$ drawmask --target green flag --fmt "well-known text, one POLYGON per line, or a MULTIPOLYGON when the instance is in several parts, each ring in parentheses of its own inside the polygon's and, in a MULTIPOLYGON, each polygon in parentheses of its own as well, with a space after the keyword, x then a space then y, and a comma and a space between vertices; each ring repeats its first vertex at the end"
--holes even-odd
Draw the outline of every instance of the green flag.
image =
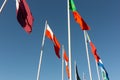
POLYGON ((76 11, 76 7, 73 0, 69 0, 70 8, 70 10, 75 11, 76 11))

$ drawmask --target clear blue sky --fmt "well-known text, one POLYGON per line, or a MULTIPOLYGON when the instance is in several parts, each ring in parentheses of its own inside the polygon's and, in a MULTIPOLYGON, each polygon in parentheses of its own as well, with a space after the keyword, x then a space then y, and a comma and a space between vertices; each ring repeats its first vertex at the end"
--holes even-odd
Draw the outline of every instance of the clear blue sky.
MULTIPOLYGON (((8 0, 8 1, 3 11, 0 15, 0 80, 36 80, 38 64, 39 62, 39 58, 41 45, 44 28, 45 22, 47 18, 48 22, 48 23, 61 44, 64 44, 67 53, 67 44, 67 4, 67 0, 27 0, 35 20, 34 22, 33 29, 32 33, 29 35, 22 29, 16 18, 16 11, 15 0, 8 0)), ((91 39, 97 48, 97 50, 99 54, 109 75, 110 80, 119 80, 120 78, 119 73, 120 75, 120 62, 119 64, 120 58, 119 59, 120 53, 120 36, 119 38, 120 30, 120 0, 74 0, 77 10, 91 28, 92 29, 88 32, 91 38, 91 39)), ((84 72, 87 80, 89 80, 89 75, 88 70, 87 59, 85 49, 84 38, 83 33, 79 26, 74 20, 72 13, 71 14, 71 34, 72 56, 72 66, 73 80, 74 80, 74 61, 76 60, 80 77, 82 77, 83 72, 84 72)), ((55 54, 52 42, 47 38, 46 38, 44 47, 43 60, 41 68, 40 79, 41 80, 61 80, 61 59, 58 59, 55 54)), ((89 49, 93 80, 97 80, 97 78, 94 58, 89 49)), ((65 80, 67 80, 66 71, 65 73, 65 80)), ((0 0, 0 5, 2 4, 3 0, 0 0)), ((60 53, 62 52, 61 50, 60 53)))

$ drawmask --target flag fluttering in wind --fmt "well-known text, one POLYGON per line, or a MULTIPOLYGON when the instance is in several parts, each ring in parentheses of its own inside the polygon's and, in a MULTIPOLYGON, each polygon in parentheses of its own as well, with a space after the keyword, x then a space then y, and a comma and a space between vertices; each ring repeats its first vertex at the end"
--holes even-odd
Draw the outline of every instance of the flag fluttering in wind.
POLYGON ((91 50, 92 53, 96 61, 99 62, 99 58, 100 59, 97 53, 97 50, 95 46, 92 42, 90 42, 91 50))
POLYGON ((74 18, 75 20, 80 26, 82 30, 90 30, 90 28, 86 23, 81 16, 77 11, 73 0, 69 0, 70 2, 70 8, 73 13, 74 18))
POLYGON ((66 72, 69 80, 70 76, 70 75, 68 63, 69 60, 67 55, 65 51, 64 52, 64 56, 63 56, 65 61, 66 67, 66 72))
POLYGON ((76 73, 76 78, 77 80, 81 80, 78 73, 77 64, 76 66, 76 70, 75 73, 76 71, 75 75, 76 73))
POLYGON ((99 59, 98 66, 100 67, 102 74, 103 80, 109 80, 108 74, 101 60, 102 59, 99 59))
POLYGON ((89 35, 87 33, 88 42, 90 43, 91 51, 97 63, 101 70, 102 74, 103 80, 109 80, 108 74, 100 58, 97 53, 97 50, 95 46, 90 39, 89 35))
POLYGON ((46 29, 46 36, 52 41, 54 45, 54 49, 56 54, 59 59, 60 57, 60 53, 59 55, 60 48, 60 44, 56 37, 51 29, 48 24, 46 24, 47 28, 46 29))
POLYGON ((17 19, 19 23, 24 29, 27 33, 31 33, 32 32, 32 28, 34 20, 34 19, 31 12, 29 7, 26 1, 27 0, 16 0, 16 5, 17 15, 17 19))

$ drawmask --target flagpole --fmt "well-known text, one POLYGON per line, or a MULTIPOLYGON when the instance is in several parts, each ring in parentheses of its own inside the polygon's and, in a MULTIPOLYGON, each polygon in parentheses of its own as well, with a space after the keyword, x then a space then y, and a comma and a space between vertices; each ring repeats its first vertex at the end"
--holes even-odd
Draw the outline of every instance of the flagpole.
POLYGON ((37 80, 41 79, 40 78, 40 71, 42 60, 43 49, 45 38, 46 27, 48 26, 46 26, 47 22, 46 20, 45 27, 43 37, 42 42, 40 55, 39 63, 38 67, 37 80))
POLYGON ((84 71, 83 74, 83 80, 85 80, 84 77, 84 71))
MULTIPOLYGON (((96 60, 95 60, 97 73, 98 77, 98 80, 100 80, 100 75, 98 65, 96 60)), ((86 31, 86 35, 90 44, 91 41, 90 38, 87 32, 86 31)))
POLYGON ((3 8, 7 2, 7 0, 4 0, 4 1, 0 9, 0 13, 1 13, 3 8))
POLYGON ((92 80, 92 75, 91 71, 90 62, 88 50, 87 41, 86 31, 84 29, 84 35, 85 41, 86 51, 88 63, 88 67, 89 71, 90 80, 92 80))
POLYGON ((98 67, 97 61, 95 61, 96 65, 97 72, 98 78, 98 80, 100 80, 99 68, 98 67))
POLYGON ((70 80, 72 80, 72 72, 71 59, 71 40, 70 36, 71 38, 70 33, 70 12, 69 7, 70 9, 69 4, 69 0, 67 0, 67 7, 68 19, 68 47, 69 59, 69 63, 70 75, 70 80))
POLYGON ((64 54, 64 45, 62 45, 62 80, 64 80, 64 58, 63 60, 64 54))

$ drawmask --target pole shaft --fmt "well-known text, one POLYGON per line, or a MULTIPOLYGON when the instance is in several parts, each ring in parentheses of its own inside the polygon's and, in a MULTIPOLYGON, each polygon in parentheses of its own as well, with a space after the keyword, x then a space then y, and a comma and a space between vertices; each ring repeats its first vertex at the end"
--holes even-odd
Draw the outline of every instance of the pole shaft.
POLYGON ((62 80, 64 80, 64 58, 63 60, 64 56, 63 58, 64 54, 64 45, 62 45, 62 80))
POLYGON ((67 6, 68 18, 68 47, 69 59, 69 63, 70 75, 70 80, 72 80, 72 73, 71 60, 71 40, 70 36, 71 38, 70 34, 71 30, 70 32, 70 15, 69 4, 69 0, 67 0, 67 6))
POLYGON ((43 49, 45 38, 45 34, 47 26, 47 22, 46 20, 44 32, 43 36, 41 49, 39 62, 38 68, 37 79, 38 80, 40 79, 40 73, 41 65, 42 61, 43 49))
POLYGON ((84 29, 84 36, 85 40, 86 52, 87 56, 88 66, 89 72, 90 80, 92 80, 92 75, 91 71, 90 62, 88 50, 87 41, 86 31, 84 29))
POLYGON ((1 13, 3 8, 7 2, 7 0, 4 0, 4 1, 0 9, 0 13, 1 13))
POLYGON ((98 67, 97 61, 95 61, 96 65, 97 72, 98 78, 98 80, 100 80, 99 68, 98 67))

